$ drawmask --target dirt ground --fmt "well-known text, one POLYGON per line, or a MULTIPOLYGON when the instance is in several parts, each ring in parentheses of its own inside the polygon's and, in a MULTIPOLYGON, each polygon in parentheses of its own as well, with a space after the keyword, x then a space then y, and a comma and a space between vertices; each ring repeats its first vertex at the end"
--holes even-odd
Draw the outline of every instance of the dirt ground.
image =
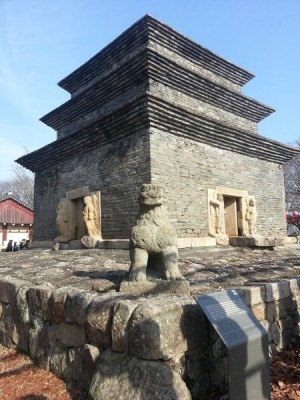
POLYGON ((84 400, 88 397, 76 388, 67 389, 64 382, 50 372, 37 368, 28 357, 23 354, 19 353, 12 349, 8 349, 0 345, 0 399, 3 400, 84 400))
POLYGON ((270 366, 271 378, 271 400, 300 400, 300 339, 299 337, 292 340, 286 349, 281 352, 273 358, 270 366))
MULTIPOLYGON (((0 400, 87 400, 87 395, 75 388, 67 389, 64 382, 48 371, 42 370, 34 366, 28 357, 13 350, 0 346, 0 400)), ((270 400, 300 400, 300 373, 299 369, 300 361, 300 337, 292 341, 288 347, 272 359, 270 367, 271 377, 271 396, 270 400)))

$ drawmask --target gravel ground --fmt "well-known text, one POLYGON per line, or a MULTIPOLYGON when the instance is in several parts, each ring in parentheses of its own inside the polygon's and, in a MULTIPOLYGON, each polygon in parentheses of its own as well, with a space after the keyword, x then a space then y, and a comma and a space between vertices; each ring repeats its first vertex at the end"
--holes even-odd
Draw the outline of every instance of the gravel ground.
MULTIPOLYGON (((189 281, 191 289, 191 295, 247 285, 254 285, 259 282, 271 282, 289 278, 298 277, 300 272, 300 245, 294 244, 270 250, 254 250, 229 247, 219 248, 209 248, 187 249, 179 251, 179 266, 182 274, 189 281)), ((34 284, 50 283, 56 287, 70 286, 103 292, 111 290, 117 290, 122 280, 126 278, 130 264, 128 250, 119 250, 86 249, 88 250, 62 250, 58 251, 46 250, 26 250, 13 253, 0 252, 0 277, 11 277, 25 280, 34 284)))

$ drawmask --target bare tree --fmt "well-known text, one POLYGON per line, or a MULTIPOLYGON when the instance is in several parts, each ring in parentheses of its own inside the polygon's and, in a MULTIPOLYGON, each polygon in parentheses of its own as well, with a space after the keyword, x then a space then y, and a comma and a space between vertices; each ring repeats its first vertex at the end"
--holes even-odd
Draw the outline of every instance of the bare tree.
MULTIPOLYGON (((296 156, 288 162, 284 164, 284 177, 285 183, 286 203, 288 211, 293 210, 300 211, 300 156, 296 156)), ((293 144, 297 147, 300 147, 300 138, 293 144)))
POLYGON ((10 190, 10 184, 8 180, 3 180, 5 181, 0 181, 0 199, 2 199, 6 197, 7 197, 7 195, 10 190))
POLYGON ((11 168, 11 177, 4 181, 0 181, 0 198, 4 198, 10 195, 17 200, 29 207, 33 209, 34 193, 34 174, 20 165, 14 164, 11 168))
POLYGON ((9 182, 11 186, 10 190, 13 192, 13 197, 33 209, 34 193, 34 174, 20 165, 16 164, 12 166, 12 177, 9 182))

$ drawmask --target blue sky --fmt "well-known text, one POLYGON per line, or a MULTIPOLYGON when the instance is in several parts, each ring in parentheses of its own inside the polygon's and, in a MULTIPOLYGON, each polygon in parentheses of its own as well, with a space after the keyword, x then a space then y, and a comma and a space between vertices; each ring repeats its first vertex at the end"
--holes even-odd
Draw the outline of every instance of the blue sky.
POLYGON ((285 143, 291 143, 300 138, 299 118, 300 110, 300 0, 115 0, 0 0, 0 181, 10 178, 12 162, 28 150, 33 151, 55 140, 56 132, 39 121, 41 117, 69 99, 69 94, 57 86, 58 82, 94 55, 137 20, 147 13, 160 20, 191 39, 222 57, 253 73, 256 77, 244 86, 243 93, 277 110, 258 125, 261 135, 285 143))

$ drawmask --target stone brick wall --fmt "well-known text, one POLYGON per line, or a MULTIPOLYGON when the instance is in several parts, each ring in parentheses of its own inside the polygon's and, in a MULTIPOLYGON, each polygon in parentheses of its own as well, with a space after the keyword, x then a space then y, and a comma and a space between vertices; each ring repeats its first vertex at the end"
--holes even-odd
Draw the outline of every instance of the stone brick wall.
POLYGON ((123 139, 119 142, 105 145, 61 162, 59 166, 47 169, 37 173, 35 183, 35 213, 39 216, 34 223, 34 241, 52 240, 56 235, 55 221, 57 204, 60 198, 65 197, 66 192, 83 186, 89 186, 91 191, 101 190, 102 235, 105 239, 124 239, 128 238, 138 210, 138 195, 141 184, 151 182, 163 184, 166 192, 170 217, 177 231, 178 237, 203 237, 208 235, 208 222, 207 189, 214 189, 219 186, 248 191, 250 195, 254 195, 257 201, 258 221, 258 232, 267 235, 286 235, 284 208, 283 173, 281 165, 220 149, 182 137, 152 129, 151 136, 137 135, 123 139))
POLYGON ((249 195, 254 195, 257 201, 258 223, 258 233, 269 235, 286 235, 285 209, 283 183, 283 170, 281 165, 220 149, 158 130, 152 129, 151 142, 151 149, 152 159, 151 170, 152 182, 162 184, 166 191, 170 218, 176 229, 179 237, 195 237, 208 236, 208 222, 207 189, 214 189, 219 186, 249 191, 249 195))
POLYGON ((262 323, 269 335, 269 350, 272 355, 276 354, 281 349, 285 349, 291 338, 299 335, 300 289, 300 279, 296 278, 283 281, 265 284, 260 284, 256 286, 238 289, 239 293, 256 317, 262 323))
MULTIPOLYGON (((56 288, 50 284, 43 286, 35 286, 25 281, 8 278, 0 280, 0 343, 8 347, 16 348, 27 353, 41 367, 50 370, 68 382, 75 382, 81 387, 90 391, 91 399, 118 398, 109 396, 113 393, 126 392, 127 398, 143 398, 143 391, 149 394, 152 390, 160 395, 152 399, 198 399, 210 395, 214 390, 218 391, 227 382, 227 352, 220 340, 208 325, 202 311, 193 298, 187 296, 137 297, 119 292, 101 293, 68 287, 56 288), (156 379, 157 374, 164 379, 156 379)), ((280 349, 285 348, 291 337, 299 335, 300 278, 274 283, 267 283, 252 287, 244 287, 236 289, 269 333, 269 354, 275 354, 280 349)))
POLYGON ((150 170, 149 137, 142 134, 136 134, 106 145, 91 149, 87 152, 76 155, 66 161, 62 161, 57 167, 49 168, 37 173, 35 180, 35 213, 37 217, 34 223, 34 241, 41 241, 53 240, 57 235, 55 220, 56 216, 56 209, 59 199, 65 197, 67 191, 82 187, 89 186, 89 191, 101 191, 101 210, 102 234, 104 239, 116 238, 121 239, 128 239, 130 232, 130 228, 133 224, 138 211, 138 196, 141 185, 150 181, 150 170))

